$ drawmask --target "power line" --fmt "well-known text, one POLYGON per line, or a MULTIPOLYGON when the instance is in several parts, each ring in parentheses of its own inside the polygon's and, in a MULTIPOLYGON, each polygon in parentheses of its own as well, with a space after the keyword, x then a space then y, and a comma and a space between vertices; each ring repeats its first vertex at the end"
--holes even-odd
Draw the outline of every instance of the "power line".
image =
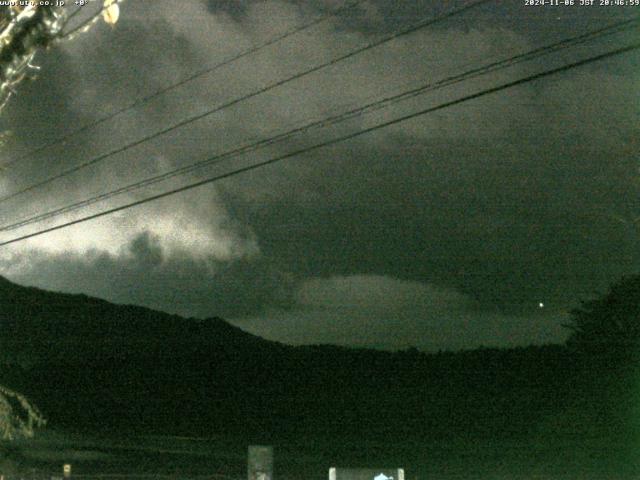
POLYGON ((102 161, 116 154, 121 153, 139 145, 145 143, 181 127, 201 119, 234 105, 291 82, 369 50, 398 38, 448 19, 490 2, 494 0, 477 0, 477 1, 460 8, 431 19, 427 19, 399 32, 394 33, 376 41, 371 42, 348 53, 268 85, 243 96, 234 99, 212 109, 188 118, 154 133, 146 136, 128 144, 101 155, 81 164, 10 194, 0 197, 1 203, 65 177, 102 161))
POLYGON ((67 15, 64 26, 66 26, 70 20, 71 20, 82 10, 82 6, 78 6, 73 12, 67 15))
POLYGON ((0 227, 0 231, 8 231, 74 211, 110 198, 164 181, 218 163, 278 142, 317 127, 325 127, 384 107, 425 93, 521 63, 557 51, 592 40, 623 31, 638 24, 639 18, 613 23, 612 24, 584 34, 531 50, 503 60, 493 62, 460 74, 450 76, 433 83, 427 83, 419 87, 374 101, 360 107, 320 120, 311 122, 278 135, 260 140, 254 143, 223 152, 207 159, 142 180, 96 196, 0 227))
MULTIPOLYGON (((30 151, 6 163, 2 167, 7 168, 24 159, 32 156, 57 145, 63 144, 76 135, 83 133, 112 119, 122 114, 145 104, 161 95, 180 87, 198 78, 211 73, 244 57, 253 54, 294 35, 309 29, 349 9, 356 7, 363 0, 359 0, 345 5, 328 14, 289 30, 280 35, 276 36, 261 44, 244 50, 216 64, 199 71, 173 84, 166 86, 123 107, 99 119, 89 123, 54 140, 30 151)), ((78 12, 78 8, 69 17, 78 12)))
POLYGON ((18 242, 108 215, 167 197, 230 177, 266 166, 296 156, 349 140, 386 127, 390 126, 478 98, 566 71, 595 62, 640 49, 640 42, 556 68, 528 76, 487 89, 450 101, 431 107, 337 138, 318 143, 277 157, 221 174, 146 198, 106 210, 55 226, 44 229, 9 240, 0 243, 0 247, 18 242))

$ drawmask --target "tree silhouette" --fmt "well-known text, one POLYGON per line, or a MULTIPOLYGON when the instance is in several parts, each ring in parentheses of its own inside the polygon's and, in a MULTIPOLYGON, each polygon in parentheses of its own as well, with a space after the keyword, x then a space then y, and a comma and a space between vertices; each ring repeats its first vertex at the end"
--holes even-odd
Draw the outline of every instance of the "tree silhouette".
POLYGON ((35 427, 44 425, 45 421, 42 415, 35 406, 30 403, 24 396, 14 391, 0 385, 0 440, 12 440, 18 437, 31 437, 35 427))
MULTIPOLYGON (((37 68, 31 63, 39 50, 45 49, 60 41, 72 39, 76 34, 87 31, 101 16, 106 23, 113 25, 117 21, 119 13, 118 6, 119 0, 104 0, 103 7, 99 10, 87 21, 83 21, 76 28, 66 29, 67 23, 80 10, 79 6, 71 15, 63 7, 52 2, 13 2, 0 5, 0 111, 24 79, 30 77, 37 68)), ((12 440, 18 437, 31 437, 35 428, 44 424, 44 419, 36 407, 21 394, 0 384, 0 440, 12 440)), ((3 146, 10 132, 1 132, 0 137, 0 147, 3 146)))
POLYGON ((80 6, 70 15, 64 7, 53 2, 4 2, 0 7, 0 111, 23 80, 32 77, 38 68, 31 63, 38 51, 53 46, 59 42, 73 39, 79 34, 87 31, 101 18, 108 24, 113 25, 118 21, 120 0, 104 0, 103 6, 91 17, 72 28, 66 25, 72 17, 80 11, 80 6))
POLYGON ((574 348, 591 353, 636 353, 640 344, 640 275, 626 276, 611 286, 609 292, 599 298, 587 301, 583 301, 581 307, 571 311, 571 322, 565 326, 572 331, 567 343, 574 348))

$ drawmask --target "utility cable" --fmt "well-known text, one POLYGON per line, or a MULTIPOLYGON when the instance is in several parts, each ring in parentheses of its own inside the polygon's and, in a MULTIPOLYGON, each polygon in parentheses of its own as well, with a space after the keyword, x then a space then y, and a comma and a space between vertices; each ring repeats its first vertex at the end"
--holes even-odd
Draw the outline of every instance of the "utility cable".
POLYGON ((256 96, 330 66, 403 36, 448 19, 490 2, 494 0, 477 0, 477 1, 437 17, 420 22, 406 29, 384 37, 379 40, 371 42, 348 53, 268 85, 243 96, 234 99, 204 112, 188 118, 156 132, 101 155, 79 165, 75 166, 41 181, 4 196, 0 197, 0 203, 4 202, 25 193, 29 192, 88 167, 96 164, 110 157, 152 140, 165 134, 256 96))
POLYGON ((74 137, 92 129, 120 115, 143 105, 164 94, 180 87, 205 75, 209 74, 242 58, 258 52, 287 38, 311 28, 346 10, 353 8, 363 1, 359 0, 348 4, 328 14, 289 30, 268 40, 261 44, 244 50, 220 62, 192 74, 173 84, 163 87, 109 114, 68 133, 54 140, 25 153, 1 166, 6 168, 52 147, 64 144, 74 137))
POLYGON ((122 194, 130 192, 225 161, 305 132, 313 128, 328 126, 383 108, 393 103, 411 98, 473 78, 503 69, 532 59, 604 36, 620 32, 638 25, 638 18, 620 22, 590 32, 516 55, 503 60, 493 62, 460 74, 447 77, 434 83, 428 83, 405 92, 383 98, 354 109, 320 120, 314 121, 275 136, 271 137, 215 155, 204 160, 127 185, 114 190, 13 223, 0 226, 0 231, 9 231, 77 210, 122 194))
POLYGON ((573 69, 579 67, 636 50, 640 49, 640 42, 549 70, 531 75, 490 88, 416 112, 337 138, 318 143, 295 151, 222 174, 211 177, 171 190, 126 204, 99 212, 71 221, 14 238, 0 243, 1 247, 65 228, 128 209, 180 193, 227 178, 279 162, 283 160, 336 144, 367 134, 371 132, 419 117, 435 111, 441 110, 478 98, 573 69))

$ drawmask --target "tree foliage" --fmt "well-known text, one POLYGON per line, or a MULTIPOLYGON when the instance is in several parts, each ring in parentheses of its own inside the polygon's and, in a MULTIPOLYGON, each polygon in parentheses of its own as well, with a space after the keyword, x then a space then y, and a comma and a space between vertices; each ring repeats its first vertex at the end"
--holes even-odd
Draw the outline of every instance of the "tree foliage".
POLYGON ((119 4, 121 0, 104 0, 103 7, 87 21, 82 22, 74 28, 67 28, 67 24, 72 16, 79 11, 79 6, 74 14, 69 15, 64 7, 53 2, 4 2, 0 7, 0 110, 5 105, 20 83, 26 78, 32 77, 39 68, 31 64, 38 51, 49 47, 61 41, 74 39, 76 35, 87 31, 101 18, 108 24, 113 26, 119 18, 119 4))
POLYGON ((572 318, 569 324, 565 326, 572 331, 568 341, 569 345, 584 351, 595 353, 637 353, 640 346, 640 274, 623 278, 611 286, 608 293, 598 298, 582 302, 581 307, 573 310, 571 314, 572 318))
POLYGON ((29 77, 30 71, 37 70, 31 63, 38 49, 47 47, 61 34, 64 23, 64 15, 61 7, 47 6, 37 6, 34 2, 25 6, 15 5, 6 5, 0 6, 0 109, 15 91, 17 86, 23 79, 29 77))
MULTIPOLYGON (((113 25, 118 20, 119 12, 118 4, 120 0, 105 0, 102 9, 91 18, 70 31, 65 28, 70 17, 63 7, 52 2, 13 2, 0 5, 0 111, 23 80, 30 77, 32 72, 38 69, 31 63, 38 51, 54 44, 59 41, 72 39, 76 32, 81 33, 88 30, 101 16, 106 23, 113 25)), ((44 425, 45 421, 38 409, 23 395, 0 384, 0 440, 12 440, 19 437, 32 437, 35 428, 44 425)), ((2 132, 0 136, 0 147, 3 145, 9 132, 2 132)))
POLYGON ((0 385, 0 440, 13 440, 19 437, 32 437, 35 429, 33 428, 43 426, 45 422, 44 418, 37 408, 31 403, 21 394, 0 385))

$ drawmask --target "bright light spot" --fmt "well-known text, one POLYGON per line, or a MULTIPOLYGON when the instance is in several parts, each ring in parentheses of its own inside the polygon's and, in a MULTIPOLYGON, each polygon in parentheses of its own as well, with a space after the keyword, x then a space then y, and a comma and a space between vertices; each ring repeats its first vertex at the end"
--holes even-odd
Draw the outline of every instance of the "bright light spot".
POLYGON ((543 302, 539 302, 539 308, 543 308, 544 307, 544 303, 543 302))
POLYGON ((113 26, 117 21, 119 17, 119 7, 116 0, 105 0, 102 13, 104 21, 108 24, 113 26))

